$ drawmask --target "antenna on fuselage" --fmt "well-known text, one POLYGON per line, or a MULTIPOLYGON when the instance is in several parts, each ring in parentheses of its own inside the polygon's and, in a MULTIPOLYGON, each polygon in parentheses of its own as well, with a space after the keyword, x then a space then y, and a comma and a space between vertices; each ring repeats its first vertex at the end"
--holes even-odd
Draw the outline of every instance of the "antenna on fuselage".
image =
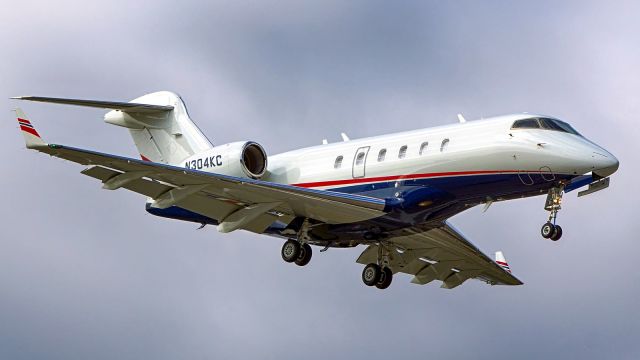
POLYGON ((342 132, 341 135, 343 141, 345 142, 350 140, 346 133, 342 132))
POLYGON ((327 139, 323 139, 322 142, 323 145, 327 145, 328 144, 328 140, 327 139))
POLYGON ((462 114, 458 113, 460 114, 457 114, 457 116, 460 124, 461 123, 466 123, 466 119, 464 118, 462 114))

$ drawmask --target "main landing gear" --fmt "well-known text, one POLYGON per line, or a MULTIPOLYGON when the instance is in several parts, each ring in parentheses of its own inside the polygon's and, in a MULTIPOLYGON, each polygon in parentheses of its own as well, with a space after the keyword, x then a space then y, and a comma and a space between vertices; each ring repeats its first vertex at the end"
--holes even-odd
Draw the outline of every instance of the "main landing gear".
POLYGON ((365 266, 362 275, 362 279, 366 286, 374 286, 380 289, 385 289, 389 287, 392 281, 393 274, 390 268, 386 266, 382 267, 374 263, 372 263, 365 266))
POLYGON ((312 255, 312 251, 311 246, 307 243, 310 239, 309 232, 311 225, 308 219, 304 219, 303 223, 298 232, 296 240, 290 239, 285 242, 282 247, 281 254, 284 261, 290 263, 294 262, 297 266, 305 266, 310 262, 312 255))
POLYGON ((554 187, 555 188, 550 189, 545 203, 545 210, 549 211, 549 217, 547 222, 542 226, 541 230, 541 234, 543 238, 550 239, 556 241, 560 239, 562 235, 562 228, 556 224, 557 213, 561 208, 562 197, 563 193, 563 189, 554 187))
POLYGON ((292 262, 299 266, 303 266, 307 265, 310 261, 312 256, 312 250, 310 245, 306 243, 302 244, 298 241, 289 239, 285 242, 282 248, 281 253, 282 257, 285 262, 292 263, 292 262))
POLYGON ((378 254, 378 263, 371 263, 365 266, 362 273, 362 279, 365 285, 370 286, 374 286, 380 289, 385 289, 389 287, 392 281, 393 273, 391 269, 387 266, 388 262, 388 253, 384 250, 385 254, 383 256, 383 248, 381 244, 378 244, 379 251, 378 254))

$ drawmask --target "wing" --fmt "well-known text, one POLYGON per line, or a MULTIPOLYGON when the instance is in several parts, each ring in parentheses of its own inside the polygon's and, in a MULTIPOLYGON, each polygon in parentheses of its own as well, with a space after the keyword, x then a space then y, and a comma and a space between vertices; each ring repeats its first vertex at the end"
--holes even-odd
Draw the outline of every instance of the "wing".
MULTIPOLYGON (((521 285, 522 282, 483 253, 448 222, 444 222, 440 227, 428 228, 412 227, 395 236, 386 239, 382 246, 389 252, 389 262, 393 271, 415 275, 411 283, 426 284, 434 280, 442 280, 442 287, 450 289, 458 286, 467 280, 472 278, 484 281, 492 285, 521 285)), ((376 263, 379 250, 378 245, 370 245, 357 260, 358 264, 376 263)))
POLYGON ((261 207, 262 212, 281 213, 285 215, 306 217, 331 224, 344 223, 366 220, 384 215, 385 201, 375 198, 325 191, 312 190, 283 184, 209 173, 113 155, 59 145, 49 145, 36 150, 84 165, 91 165, 82 173, 102 180, 106 189, 125 188, 148 196, 154 199, 152 206, 160 208, 179 206, 222 222, 232 213, 217 208, 221 202, 232 205, 231 212, 242 209, 254 208, 259 204, 272 204, 270 208, 261 207), (209 199, 215 199, 210 204, 206 204, 209 199), (200 204, 191 204, 195 201, 200 204))
POLYGON ((82 173, 102 181, 105 189, 113 190, 123 188, 145 195, 153 199, 151 206, 162 209, 177 206, 216 220, 219 224, 218 229, 223 232, 244 229, 260 233, 275 221, 287 224, 297 217, 304 217, 331 224, 347 223, 361 221, 385 215, 386 201, 382 199, 320 190, 309 189, 283 184, 216 174, 156 163, 55 144, 48 144, 43 141, 21 111, 17 109, 18 119, 28 147, 53 156, 88 166, 82 173))

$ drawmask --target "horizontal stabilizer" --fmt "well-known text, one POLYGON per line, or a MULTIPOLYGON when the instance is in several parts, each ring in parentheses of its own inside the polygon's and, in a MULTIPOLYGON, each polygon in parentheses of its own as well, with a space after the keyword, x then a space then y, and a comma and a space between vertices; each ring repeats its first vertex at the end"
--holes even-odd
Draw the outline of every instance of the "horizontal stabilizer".
POLYGON ((18 97, 12 97, 12 99, 24 100, 42 102, 90 107, 98 108, 119 110, 131 113, 152 113, 165 112, 173 110, 174 106, 158 105, 123 102, 103 101, 95 100, 68 99, 60 98, 41 97, 35 96, 20 96, 18 97))

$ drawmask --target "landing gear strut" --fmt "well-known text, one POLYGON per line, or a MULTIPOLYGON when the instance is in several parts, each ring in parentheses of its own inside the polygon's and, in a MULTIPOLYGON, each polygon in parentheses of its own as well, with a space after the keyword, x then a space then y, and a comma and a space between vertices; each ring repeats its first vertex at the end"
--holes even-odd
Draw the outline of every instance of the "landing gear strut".
POLYGON ((562 235, 562 228, 558 225, 556 225, 556 221, 558 212, 561 208, 562 197, 563 193, 563 188, 553 187, 555 188, 550 189, 545 203, 545 210, 549 211, 549 217, 547 222, 542 226, 541 230, 541 234, 543 238, 549 239, 556 241, 560 239, 562 235))
POLYGON ((383 248, 382 244, 378 244, 379 251, 378 254, 378 263, 371 263, 365 266, 362 273, 362 279, 365 285, 370 286, 374 286, 380 289, 385 289, 389 287, 392 281, 393 273, 388 264, 389 263, 388 259, 389 255, 387 250, 383 248))

